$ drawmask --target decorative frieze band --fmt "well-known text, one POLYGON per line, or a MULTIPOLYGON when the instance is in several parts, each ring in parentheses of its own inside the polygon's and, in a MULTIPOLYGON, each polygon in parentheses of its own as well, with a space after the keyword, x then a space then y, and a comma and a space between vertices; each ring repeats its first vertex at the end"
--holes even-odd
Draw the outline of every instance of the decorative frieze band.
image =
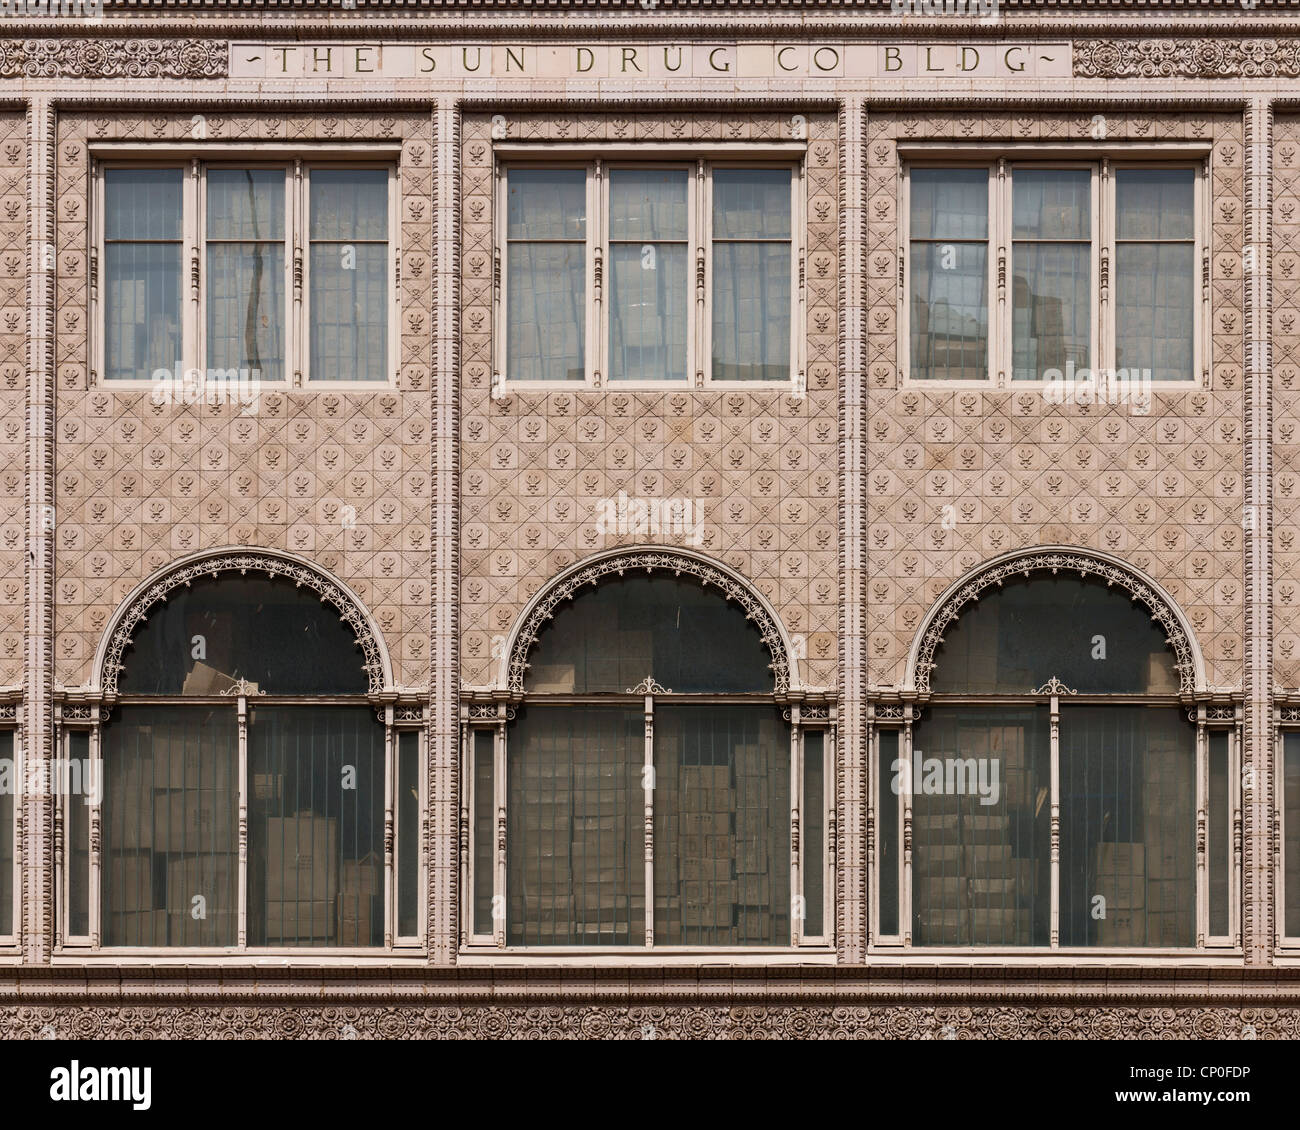
POLYGON ((173 39, 130 39, 126 40, 52 38, 48 39, 0 40, 0 78, 164 78, 179 79, 222 78, 228 75, 228 44, 223 40, 173 39))
POLYGON ((1300 78, 1300 39, 1245 39, 1207 38, 1169 39, 1077 40, 1073 42, 1073 74, 1083 78, 1300 78))

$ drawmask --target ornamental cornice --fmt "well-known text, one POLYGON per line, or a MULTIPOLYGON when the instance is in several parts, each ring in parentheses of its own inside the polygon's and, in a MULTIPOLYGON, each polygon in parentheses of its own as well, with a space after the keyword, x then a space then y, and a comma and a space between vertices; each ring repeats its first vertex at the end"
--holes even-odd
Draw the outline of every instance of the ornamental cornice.
POLYGON ((212 39, 128 38, 51 38, 0 39, 0 78, 46 79, 51 78, 193 79, 226 77, 228 70, 228 44, 223 40, 212 39))

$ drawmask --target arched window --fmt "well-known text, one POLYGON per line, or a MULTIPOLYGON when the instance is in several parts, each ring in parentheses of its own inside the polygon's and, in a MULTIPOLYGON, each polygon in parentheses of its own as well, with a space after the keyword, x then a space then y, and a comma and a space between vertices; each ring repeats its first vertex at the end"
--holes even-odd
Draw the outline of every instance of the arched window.
POLYGON ((577 588, 571 601, 550 603, 535 642, 525 641, 522 704, 475 709, 467 735, 466 809, 474 828, 466 885, 470 945, 522 947, 767 947, 825 943, 829 932, 826 900, 828 711, 809 729, 796 708, 782 708, 774 694, 774 624, 698 578, 662 570, 603 574, 577 588), (792 849, 792 825, 803 805, 803 840, 792 849), (504 842, 495 815, 505 810, 504 842))
POLYGON ((112 706, 81 727, 66 711, 63 723, 68 759, 91 765, 85 799, 68 795, 60 810, 69 847, 64 932, 67 943, 107 947, 199 947, 215 950, 309 947, 368 948, 419 943, 419 810, 394 799, 419 795, 419 729, 393 729, 394 711, 371 704, 374 670, 354 628, 360 617, 334 586, 302 584, 307 571, 276 562, 263 574, 212 568, 152 596, 156 603, 131 609, 106 669, 118 692, 112 706), (386 818, 397 821, 393 874, 385 871, 386 818))
POLYGON ((1231 862, 1230 728, 1208 728, 1206 708, 1188 705, 1187 643, 1169 610, 1148 605, 1096 570, 1006 569, 993 584, 971 586, 941 612, 919 662, 917 682, 929 690, 923 704, 895 711, 899 727, 878 729, 875 771, 879 820, 877 938, 884 944, 949 947, 1170 948, 1233 944, 1229 920, 1233 886, 1231 862), (1198 823, 1209 832, 1198 849, 1198 823))

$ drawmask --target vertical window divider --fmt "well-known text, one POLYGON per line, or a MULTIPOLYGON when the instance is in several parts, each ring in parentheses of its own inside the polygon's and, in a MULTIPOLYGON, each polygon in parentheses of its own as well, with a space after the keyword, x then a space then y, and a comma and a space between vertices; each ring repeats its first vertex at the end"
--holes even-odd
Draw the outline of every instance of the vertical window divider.
MULTIPOLYGON (((1196 221, 1193 226, 1194 260, 1201 262, 1202 280, 1202 296, 1199 308, 1194 313, 1193 343, 1198 355, 1193 357, 1193 371, 1200 370, 1202 387, 1211 388, 1211 369, 1210 365, 1212 340, 1210 240, 1213 218, 1209 187, 1211 158, 1207 155, 1203 160, 1199 174, 1193 178, 1194 203, 1193 212, 1196 221)), ((1257 256, 1261 253, 1261 248, 1255 247, 1252 252, 1257 256)))
POLYGON ((1097 323, 1098 346, 1094 367, 1112 374, 1114 370, 1115 347, 1110 306, 1110 278, 1113 255, 1113 203, 1114 181, 1109 158, 1102 158, 1098 172, 1099 189, 1096 194, 1098 215, 1097 236, 1099 267, 1099 303, 1097 323))
MULTIPOLYGON (((64 800, 59 789, 53 789, 53 847, 55 874, 58 879, 56 890, 58 904, 56 917, 55 940, 56 948, 66 944, 69 938, 71 921, 70 915, 71 903, 69 895, 71 869, 67 844, 67 825, 64 800)), ((67 757, 70 752, 69 732, 62 722, 60 709, 56 707, 55 731, 53 748, 57 757, 67 757)))
POLYGON ((493 303, 493 333, 491 395, 494 400, 504 396, 504 375, 506 368, 503 357, 508 329, 506 311, 505 276, 503 269, 503 249, 505 244, 508 221, 507 214, 507 196, 504 169, 499 160, 494 163, 493 176, 494 215, 493 230, 493 264, 492 281, 493 303))
POLYGON ((807 391, 807 378, 806 335, 803 330, 807 323, 807 244, 805 163, 801 160, 793 170, 791 178, 792 199, 791 204, 792 233, 791 245, 795 253, 791 268, 797 285, 792 290, 795 296, 791 309, 792 346, 794 353, 791 370, 794 395, 801 398, 807 391))
MULTIPOLYGON (((875 707, 870 705, 865 725, 866 775, 866 832, 864 848, 867 873, 867 888, 868 900, 866 929, 868 947, 877 944, 880 934, 879 920, 880 856, 877 847, 880 831, 877 816, 877 804, 880 786, 878 766, 880 755, 877 746, 878 730, 874 722, 875 707)), ((831 858, 835 863, 830 886, 837 887, 836 874, 839 865, 836 853, 832 851, 831 858)))
POLYGON ((706 162, 701 158, 696 161, 696 206, 693 210, 698 217, 695 235, 697 240, 695 274, 696 299, 694 305, 696 320, 695 332, 696 360, 695 387, 702 388, 711 376, 711 339, 710 298, 708 284, 708 265, 712 231, 711 198, 706 162))
POLYGON ((89 322, 92 334, 90 345, 87 387, 92 388, 96 385, 98 373, 103 364, 105 331, 104 306, 100 299, 99 283, 105 226, 105 192, 102 165, 97 158, 92 157, 89 162, 89 183, 94 194, 93 204, 88 213, 89 229, 88 233, 89 255, 88 269, 90 317, 89 322))
MULTIPOLYGON (((471 822, 477 779, 473 747, 475 730, 466 723, 467 711, 462 707, 459 747, 459 794, 460 800, 458 833, 461 885, 459 938, 462 946, 467 944, 476 931, 474 896, 475 859, 473 854, 471 822)), ((421 821, 421 844, 425 840, 421 821)), ((423 874, 424 862, 421 858, 421 870, 423 874)))
MULTIPOLYGON (((1242 817, 1241 763, 1242 709, 1238 706, 1234 711, 1236 718, 1228 733, 1229 810, 1231 814, 1229 827, 1232 863, 1229 875, 1229 934, 1233 948, 1241 946, 1240 920, 1241 916, 1242 817)), ((1283 788, 1282 762, 1279 747, 1273 759, 1274 775, 1279 789, 1283 788)), ((1281 883, 1285 868, 1275 864, 1274 873, 1281 883)), ((1275 913, 1275 920, 1284 924, 1284 913, 1275 913)), ((1274 843, 1280 848, 1283 842, 1279 831, 1274 843)), ((1275 806, 1275 811, 1281 812, 1285 804, 1275 806)), ((1279 896, 1277 905, 1284 908, 1285 904, 1279 896)))
POLYGON ((496 859, 493 888, 492 920, 497 949, 504 949, 506 945, 507 857, 506 728, 506 709, 502 704, 498 709, 498 721, 494 733, 494 808, 496 815, 495 851, 496 859))
POLYGON ((913 725, 915 708, 909 704, 905 709, 901 755, 903 770, 899 775, 900 787, 899 791, 900 823, 902 830, 902 879, 899 895, 899 922, 905 948, 912 947, 912 792, 914 785, 911 772, 912 760, 913 725))
POLYGON ((803 808, 803 784, 801 768, 801 712, 798 703, 791 706, 789 771, 791 783, 790 788, 790 886, 792 907, 791 920, 791 945, 796 946, 801 944, 807 908, 803 883, 801 816, 803 808))
POLYGON ((1196 726, 1196 764, 1195 771, 1196 793, 1195 843, 1196 849, 1195 899, 1196 907, 1196 947, 1204 950, 1210 932, 1208 853, 1209 820, 1208 801, 1209 754, 1205 704, 1200 704, 1193 713, 1196 726))
MULTIPOLYGON (((88 921, 92 949, 100 949, 102 933, 100 888, 101 884, 101 847, 102 843, 101 810, 104 777, 100 746, 100 727, 97 720, 88 732, 88 763, 84 768, 82 779, 83 797, 76 800, 80 803, 89 802, 89 833, 90 867, 88 903, 88 921)), ((67 779, 71 780, 70 766, 67 779)), ((100 712, 95 708, 96 717, 100 712)))
POLYGON ((291 296, 291 312, 286 340, 286 371, 292 374, 293 387, 302 387, 303 381, 304 282, 304 253, 303 248, 304 208, 303 164, 300 157, 294 161, 292 179, 288 186, 287 221, 292 241, 290 292, 291 296))
POLYGON ((592 387, 601 388, 606 367, 606 350, 608 346, 608 335, 605 328, 604 276, 605 272, 605 204, 608 182, 605 164, 598 157, 589 175, 588 206, 588 221, 586 229, 592 302, 592 314, 587 323, 587 381, 592 387))
POLYGON ((1009 326, 1011 315, 1006 298, 1007 288, 1009 232, 1010 226, 1007 221, 1011 208, 1009 197, 1006 157, 997 160, 995 185, 989 195, 992 214, 989 225, 990 243, 996 247, 996 315, 990 327, 989 364, 996 375, 995 388, 1005 388, 1008 384, 1008 363, 1010 336, 1009 326))
POLYGON ((182 234, 184 242, 190 246, 190 259, 189 266, 190 316, 182 319, 181 335, 182 353, 182 377, 190 367, 199 367, 202 357, 203 310, 202 305, 202 232, 203 226, 201 185, 202 181, 202 167, 200 161, 196 158, 191 160, 188 177, 182 203, 182 234))
POLYGON ((247 950, 248 898, 248 830, 249 826, 248 809, 248 712, 246 695, 240 693, 237 697, 237 755, 238 777, 238 894, 237 947, 239 951, 247 950))
POLYGON ((394 705, 388 702, 384 708, 385 743, 384 778, 384 870, 383 883, 384 887, 385 927, 384 946, 386 950, 392 950, 394 938, 398 935, 395 872, 395 820, 394 816, 395 756, 396 733, 394 727, 394 705))
POLYGON ((643 773, 644 795, 644 828, 645 948, 654 948, 654 806, 653 800, 655 784, 654 751, 654 699, 652 694, 646 694, 643 701, 644 717, 644 762, 643 773))
POLYGON ((1049 860, 1050 874, 1049 943, 1051 949, 1058 949, 1060 944, 1060 850, 1061 832, 1060 809, 1060 708, 1059 695, 1053 694, 1050 699, 1050 843, 1049 860))
POLYGON ((823 867, 822 898, 823 908, 822 931, 823 941, 832 945, 836 937, 834 900, 836 863, 838 856, 838 830, 836 796, 837 792, 835 771, 837 742, 836 710, 832 706, 828 712, 829 724, 826 729, 823 753, 823 804, 825 811, 825 841, 823 857, 819 864, 823 867))

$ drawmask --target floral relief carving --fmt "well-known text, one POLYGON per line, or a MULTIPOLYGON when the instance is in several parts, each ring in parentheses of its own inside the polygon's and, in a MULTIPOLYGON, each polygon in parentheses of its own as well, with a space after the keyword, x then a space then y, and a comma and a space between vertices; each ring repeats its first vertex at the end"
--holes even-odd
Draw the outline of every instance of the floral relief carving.
POLYGON ((122 40, 52 38, 48 39, 0 40, 0 78, 157 78, 182 79, 225 78, 228 71, 228 48, 225 40, 126 39, 122 40))

